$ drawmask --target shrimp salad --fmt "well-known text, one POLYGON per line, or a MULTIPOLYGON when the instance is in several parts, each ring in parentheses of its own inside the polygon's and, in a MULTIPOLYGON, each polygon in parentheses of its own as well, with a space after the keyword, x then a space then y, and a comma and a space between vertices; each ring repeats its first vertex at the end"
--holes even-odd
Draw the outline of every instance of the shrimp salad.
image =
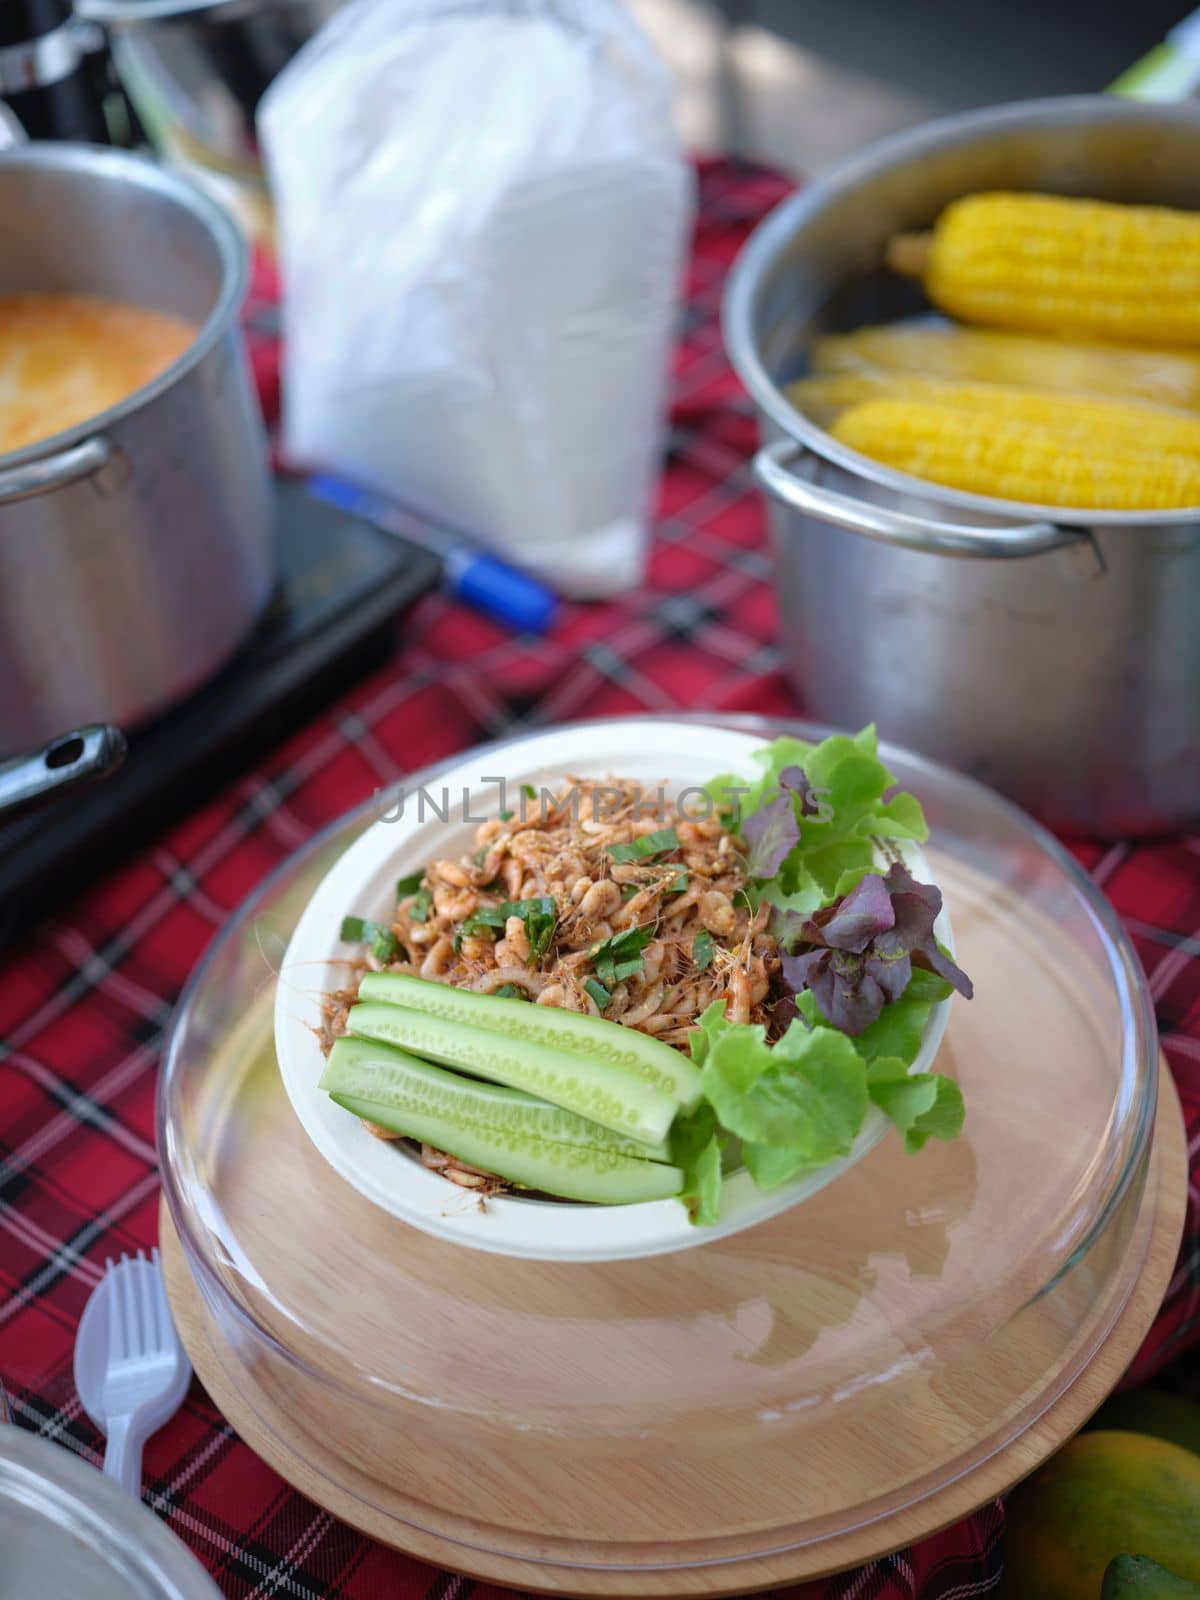
POLYGON ((328 1060, 323 1086, 376 1137, 409 1141, 432 1171, 481 1196, 512 1190, 599 1203, 679 1196, 697 1223, 716 1221, 722 1171, 743 1164, 764 1189, 847 1152, 871 1102, 888 1112, 913 1150, 962 1126, 962 1099, 951 1079, 908 1072, 933 1006, 971 985, 933 935, 942 900, 936 886, 916 882, 904 864, 904 841, 925 838, 925 823, 914 797, 897 793, 869 730, 815 744, 784 738, 758 752, 756 773, 715 777, 695 805, 677 805, 627 779, 572 779, 538 793, 523 785, 518 804, 478 825, 471 849, 431 860, 397 882, 395 909, 384 923, 348 914, 340 933, 353 948, 345 987, 325 997, 321 1042, 328 1060))

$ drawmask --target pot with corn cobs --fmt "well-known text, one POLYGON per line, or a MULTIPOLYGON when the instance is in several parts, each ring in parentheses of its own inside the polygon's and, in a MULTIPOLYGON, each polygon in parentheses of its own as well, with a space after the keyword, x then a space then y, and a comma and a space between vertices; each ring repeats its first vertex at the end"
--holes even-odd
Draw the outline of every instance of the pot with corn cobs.
POLYGON ((754 464, 770 508, 783 644, 793 679, 811 714, 846 727, 874 718, 883 732, 998 787, 1053 825, 1107 835, 1171 831, 1200 819, 1200 108, 1087 97, 1016 104, 939 121, 876 145, 785 202, 757 229, 732 272, 723 313, 730 358, 757 405, 763 444, 754 464))

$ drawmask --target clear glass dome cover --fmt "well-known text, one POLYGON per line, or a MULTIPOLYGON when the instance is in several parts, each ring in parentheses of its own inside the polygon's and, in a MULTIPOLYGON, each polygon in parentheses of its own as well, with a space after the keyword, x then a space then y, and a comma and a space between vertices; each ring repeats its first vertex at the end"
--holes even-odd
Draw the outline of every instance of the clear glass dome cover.
MULTIPOLYGON (((332 826, 280 868, 225 927, 188 987, 175 1021, 160 1089, 159 1136, 166 1200, 236 1382, 240 1371, 322 1452, 334 1455, 362 1500, 460 1545, 584 1568, 653 1568, 778 1551, 860 1526, 934 1492, 1004 1445, 1062 1393, 1092 1357, 1122 1305, 1131 1259, 1146 1249, 1141 1197, 1155 1107, 1156 1037, 1139 965, 1112 911, 1063 849, 1020 812, 975 783, 892 748, 884 759, 923 803, 933 834, 926 850, 950 911, 959 962, 975 980, 975 1000, 954 1006, 937 1066, 959 1078, 968 1107, 964 1136, 909 1157, 894 1134, 806 1203, 730 1237, 652 1259, 581 1263, 515 1259, 456 1247, 397 1221, 339 1178, 305 1135, 282 1088, 272 1042, 275 975, 296 923, 323 874, 375 818, 371 803, 332 826)), ((769 739, 784 731, 819 738, 823 731, 751 718, 709 718, 769 739)), ((488 747, 488 771, 521 758, 518 739, 488 747)), ((623 724, 592 723, 598 751, 623 724)), ((461 757, 408 779, 427 784, 461 757)))

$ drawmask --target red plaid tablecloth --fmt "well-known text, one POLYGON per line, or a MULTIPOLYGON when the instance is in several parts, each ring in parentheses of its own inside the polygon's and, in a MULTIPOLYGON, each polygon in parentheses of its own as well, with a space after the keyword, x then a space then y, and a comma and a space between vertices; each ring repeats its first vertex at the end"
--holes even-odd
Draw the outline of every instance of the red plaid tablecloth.
MULTIPOLYGON (((800 707, 781 674, 762 509, 750 485, 753 415, 723 356, 716 314, 723 277, 750 228, 788 189, 783 180, 722 162, 702 167, 702 197, 652 562, 646 584, 620 602, 567 606, 549 639, 516 638, 464 608, 433 596, 401 624, 396 658, 218 796, 94 882, 62 916, 37 929, 0 968, 0 1375, 10 1390, 17 1422, 98 1463, 101 1442, 83 1414, 70 1376, 74 1330, 106 1257, 155 1242, 159 1192, 151 1114, 162 1037, 180 986, 223 921, 263 876, 330 819, 407 772, 480 740, 560 719, 678 709, 794 714, 800 707)), ((181 1413, 146 1449, 146 1499, 210 1569, 224 1595, 486 1600, 490 1587, 445 1575, 363 1538, 290 1489, 240 1441, 197 1385, 181 1413)), ((1076 853, 1125 919, 1149 976, 1166 1053, 1185 1103, 1193 1161, 1200 1152, 1200 837, 1143 845, 1079 846, 1076 853)), ((935 1538, 855 1574, 789 1591, 798 1600, 961 1600, 993 1590, 1002 1570, 1003 1511, 995 1504, 935 1538)), ((1200 1194, 1193 1183, 1186 1239, 1166 1303, 1130 1378, 1146 1378, 1200 1339, 1200 1194)), ((270 283, 250 315, 255 367, 268 410, 277 400, 277 353, 269 316, 270 283)))

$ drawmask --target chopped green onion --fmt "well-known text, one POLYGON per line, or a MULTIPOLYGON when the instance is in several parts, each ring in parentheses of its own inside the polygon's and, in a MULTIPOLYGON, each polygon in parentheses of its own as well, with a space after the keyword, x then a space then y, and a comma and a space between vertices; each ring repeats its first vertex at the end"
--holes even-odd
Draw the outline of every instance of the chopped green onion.
POLYGON ((702 929, 695 937, 692 949, 692 958, 697 969, 703 971, 711 964, 714 953, 714 943, 712 934, 706 929, 702 929))
POLYGON ((385 927, 377 927, 370 944, 371 953, 378 960, 385 963, 395 959, 402 948, 392 930, 385 927))
POLYGON ((672 895, 682 893, 687 890, 690 881, 688 871, 680 869, 671 880, 665 883, 663 893, 672 895))
POLYGON ((639 972, 643 965, 642 952, 654 937, 654 927, 648 926, 627 929, 595 946, 590 953, 595 972, 602 982, 611 988, 618 982, 639 972))
POLYGON ((509 998, 525 1000, 529 999, 527 992, 519 985, 512 983, 505 983, 492 992, 494 996, 501 998, 509 998))
POLYGON ((453 937, 452 948, 455 953, 460 952, 464 938, 483 938, 490 943, 496 942, 497 934, 493 926, 476 922, 472 919, 467 919, 456 931, 453 937))
POLYGON ((403 899, 417 891, 420 887, 424 874, 423 870, 418 870, 398 880, 396 884, 396 897, 398 901, 403 899))
POLYGON ((529 799, 534 800, 538 798, 537 792, 532 784, 526 782, 521 784, 521 791, 522 795, 529 799))
POLYGON ((633 898, 640 890, 641 886, 635 883, 626 883, 621 886, 621 895, 622 901, 627 901, 633 898))
POLYGON ((369 944, 373 957, 382 962, 388 962, 401 955, 407 960, 407 953, 389 926, 356 916, 346 916, 341 923, 340 936, 343 941, 369 944))
POLYGON ((495 907, 483 907, 471 914, 463 923, 457 936, 460 944, 463 936, 487 935, 495 930, 502 930, 510 916, 518 916, 524 924, 533 959, 540 959, 548 949, 557 921, 557 905, 552 897, 544 896, 520 901, 506 901, 495 907))
POLYGON ((433 900, 432 892, 426 888, 418 891, 408 912, 409 919, 414 922, 423 923, 427 921, 433 900))
POLYGON ((601 1010, 605 1009, 611 1000, 611 992, 595 978, 589 977, 584 984, 584 988, 601 1010))
POLYGON ((506 809, 499 812, 499 818, 502 822, 506 822, 512 819, 515 814, 512 810, 506 809))
POLYGON ((614 864, 645 859, 681 847, 676 830, 672 827, 641 836, 634 840, 609 846, 608 853, 614 864))

